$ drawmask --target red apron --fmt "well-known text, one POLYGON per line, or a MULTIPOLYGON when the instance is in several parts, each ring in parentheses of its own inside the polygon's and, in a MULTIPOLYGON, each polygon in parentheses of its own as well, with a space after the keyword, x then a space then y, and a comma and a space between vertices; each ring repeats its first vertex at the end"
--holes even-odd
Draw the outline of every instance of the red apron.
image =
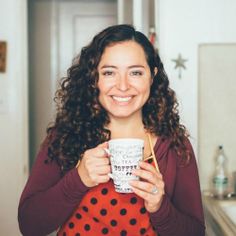
MULTIPOLYGON (((149 214, 145 208, 143 199, 132 193, 117 193, 115 190, 112 179, 108 182, 97 186, 90 189, 83 198, 81 202, 70 218, 68 220, 61 228, 58 233, 58 236, 98 236, 102 235, 123 236, 135 236, 139 235, 152 236, 156 236, 157 234, 154 228, 151 224, 149 214)), ((159 170, 152 144, 150 135, 148 135, 151 150, 153 155, 144 160, 150 163, 159 171, 159 170)))
POLYGON ((134 236, 138 235, 153 236, 157 235, 154 228, 152 226, 150 220, 149 215, 144 206, 143 199, 142 199, 133 193, 127 193, 123 194, 115 192, 114 186, 112 181, 107 182, 109 183, 100 184, 88 191, 73 214, 61 228, 58 233, 59 236, 97 236, 101 235, 124 236, 134 236))

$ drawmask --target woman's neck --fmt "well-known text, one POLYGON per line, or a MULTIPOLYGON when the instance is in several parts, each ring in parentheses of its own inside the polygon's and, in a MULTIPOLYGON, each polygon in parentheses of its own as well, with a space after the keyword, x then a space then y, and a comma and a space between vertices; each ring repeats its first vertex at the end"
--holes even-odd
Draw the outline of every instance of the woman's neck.
POLYGON ((122 119, 110 118, 110 122, 107 128, 111 131, 111 138, 139 138, 143 137, 144 134, 145 136, 145 131, 144 127, 141 116, 140 118, 132 119, 122 119))

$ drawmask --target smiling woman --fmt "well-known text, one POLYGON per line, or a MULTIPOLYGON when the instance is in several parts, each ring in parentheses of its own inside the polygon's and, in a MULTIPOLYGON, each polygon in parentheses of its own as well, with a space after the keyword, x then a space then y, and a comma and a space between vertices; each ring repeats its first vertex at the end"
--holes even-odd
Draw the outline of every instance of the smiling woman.
POLYGON ((150 88, 152 83, 151 72, 146 59, 144 51, 138 43, 130 40, 118 44, 112 45, 106 48, 101 58, 101 60, 98 66, 99 78, 98 82, 99 96, 99 100, 104 109, 108 112, 110 119, 116 119, 114 118, 124 117, 135 120, 137 119, 141 119, 142 115, 142 108, 148 99, 150 92, 150 88))
MULTIPOLYGON (((59 228, 58 235, 113 235, 118 236, 133 235, 144 235, 181 236, 185 235, 198 236, 203 236, 205 231, 197 167, 193 151, 185 127, 179 123, 179 115, 174 91, 169 87, 169 81, 159 56, 146 36, 129 25, 115 25, 107 28, 95 36, 90 44, 83 48, 82 52, 68 71, 68 77, 63 80, 60 88, 57 93, 58 110, 55 122, 48 130, 48 135, 42 146, 21 198, 19 208, 19 224, 23 235, 45 235, 59 228), (124 194, 115 191, 114 183, 111 178, 111 168, 108 141, 112 139, 141 139, 144 144, 143 155, 143 161, 132 167, 131 174, 138 177, 128 183, 133 192, 124 194), (148 160, 154 161, 156 168, 148 160)), ((128 157, 126 152, 121 158, 128 157)))

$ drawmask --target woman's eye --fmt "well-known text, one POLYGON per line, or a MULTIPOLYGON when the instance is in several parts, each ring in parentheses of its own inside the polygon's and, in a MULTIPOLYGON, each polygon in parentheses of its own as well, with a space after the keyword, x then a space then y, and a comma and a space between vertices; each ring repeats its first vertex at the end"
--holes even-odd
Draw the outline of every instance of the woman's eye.
POLYGON ((102 72, 102 75, 105 76, 113 76, 114 74, 114 72, 112 71, 106 71, 102 72))
POLYGON ((131 76, 142 76, 143 75, 142 71, 133 71, 129 74, 131 74, 131 76))

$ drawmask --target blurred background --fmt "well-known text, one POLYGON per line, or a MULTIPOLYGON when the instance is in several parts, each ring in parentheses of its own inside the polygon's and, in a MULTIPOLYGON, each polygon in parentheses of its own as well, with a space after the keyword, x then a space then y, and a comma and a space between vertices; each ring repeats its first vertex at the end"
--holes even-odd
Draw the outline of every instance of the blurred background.
MULTIPOLYGON (((179 102, 179 108, 183 124, 187 127, 191 135, 190 139, 197 157, 202 190, 208 190, 215 167, 215 156, 218 145, 223 145, 228 162, 228 170, 232 191, 233 187, 232 173, 236 170, 236 147, 235 143, 236 125, 236 16, 236 0, 230 0, 223 1, 217 0, 105 0, 0 0, 0 175, 0 198, 0 235, 21 235, 18 228, 17 217, 17 210, 19 198, 32 166, 40 145, 46 134, 47 125, 55 118, 55 106, 53 99, 57 87, 61 77, 66 76, 66 70, 71 64, 73 57, 79 53, 82 47, 89 43, 93 35, 109 25, 124 23, 132 24, 139 30, 147 35, 159 52, 170 80, 170 85, 176 92, 179 102)), ((208 227, 208 235, 234 235, 235 224, 218 222, 219 216, 208 214, 206 218, 208 227), (231 229, 226 228, 230 224, 231 229)), ((212 210, 217 202, 213 202, 212 210)))

